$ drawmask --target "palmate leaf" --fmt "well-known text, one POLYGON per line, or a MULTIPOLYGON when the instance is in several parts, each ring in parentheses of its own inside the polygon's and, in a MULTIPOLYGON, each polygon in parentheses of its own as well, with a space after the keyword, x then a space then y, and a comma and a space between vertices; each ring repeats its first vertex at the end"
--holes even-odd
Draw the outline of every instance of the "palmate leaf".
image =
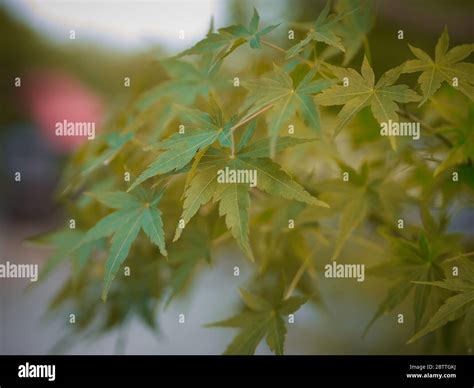
POLYGON ((250 91, 248 99, 243 109, 249 108, 246 115, 251 116, 256 112, 269 106, 273 106, 266 115, 269 128, 269 136, 271 140, 271 145, 270 149, 272 157, 274 155, 277 137, 284 124, 297 112, 306 124, 311 128, 317 131, 321 130, 319 112, 313 101, 312 95, 313 95, 329 87, 333 82, 329 80, 313 80, 317 70, 313 69, 309 71, 299 84, 295 85, 290 76, 278 66, 274 64, 274 70, 272 78, 260 78, 243 82, 243 86, 250 91))
POLYGON ((323 42, 338 49, 343 52, 346 51, 339 36, 334 33, 336 24, 348 14, 337 15, 333 14, 329 15, 331 5, 331 1, 327 1, 326 5, 319 15, 312 28, 304 39, 289 49, 287 52, 286 59, 291 58, 298 54, 302 49, 312 41, 323 42))
POLYGON ((137 178, 129 188, 128 191, 132 190, 140 184, 149 179, 157 175, 178 170, 187 165, 193 158, 197 151, 210 145, 218 138, 220 131, 212 130, 198 130, 188 129, 184 134, 176 133, 158 144, 156 147, 167 150, 159 155, 157 159, 149 165, 147 169, 137 178))
POLYGON ((410 45, 409 46, 410 50, 418 59, 406 61, 403 72, 407 73, 422 72, 418 79, 423 95, 423 99, 420 103, 420 106, 427 101, 440 87, 444 81, 453 86, 453 79, 457 77, 459 86, 455 87, 472 100, 474 100, 474 64, 461 61, 469 56, 474 50, 474 44, 466 44, 455 47, 448 51, 449 45, 449 37, 447 27, 445 27, 436 45, 434 61, 425 51, 410 45))
POLYGON ((104 150, 97 156, 86 163, 83 168, 81 172, 82 175, 86 175, 90 173, 101 166, 108 164, 123 148, 133 137, 135 133, 130 132, 123 134, 119 134, 113 131, 112 133, 105 135, 104 138, 107 148, 104 150))
POLYGON ((67 258, 71 258, 72 261, 73 275, 77 278, 85 267, 94 250, 103 248, 103 240, 99 239, 82 244, 85 232, 77 229, 66 229, 50 234, 30 238, 28 241, 34 244, 48 246, 54 248, 54 253, 46 262, 38 276, 39 280, 43 280, 59 265, 67 258))
POLYGON ((183 134, 178 133, 173 135, 159 144, 158 147, 166 150, 138 177, 127 191, 133 190, 138 185, 152 177, 172 171, 176 171, 187 165, 193 158, 198 150, 212 144, 218 137, 220 131, 210 130, 195 130, 189 129, 183 134))
MULTIPOLYGON (((346 78, 349 82, 348 86, 340 85, 336 85, 316 96, 315 100, 318 104, 326 106, 339 105, 344 105, 338 115, 338 122, 335 129, 337 135, 351 120, 355 115, 366 106, 370 106, 375 119, 380 123, 397 122, 398 118, 397 110, 399 109, 398 103, 405 103, 419 101, 420 97, 406 85, 393 85, 402 73, 404 64, 388 71, 375 83, 375 77, 372 69, 365 56, 363 62, 361 69, 361 74, 357 73, 354 69, 347 69, 329 65, 330 69, 341 81, 346 78)), ((395 138, 391 137, 390 140, 393 148, 396 148, 395 138)))
MULTIPOLYGON (((137 108, 141 111, 148 109, 154 104, 172 101, 176 104, 185 105, 193 104, 198 96, 207 96, 211 87, 213 88, 225 85, 225 80, 219 76, 219 72, 222 61, 214 62, 207 56, 203 56, 200 60, 193 63, 186 62, 173 58, 160 61, 160 63, 170 78, 141 95, 136 103, 137 108)), ((169 111, 172 112, 172 107, 169 103, 169 111)))
MULTIPOLYGON (((375 1, 371 0, 338 0, 335 5, 336 11, 341 14, 348 14, 341 21, 334 26, 334 30, 337 36, 341 38, 343 47, 345 47, 344 58, 342 65, 346 66, 354 57, 358 53, 367 37, 367 35, 373 27, 375 20, 375 1)), ((335 51, 340 51, 337 49, 329 47, 335 51)))
MULTIPOLYGON (((472 310, 474 309, 474 284, 470 283, 463 283, 464 287, 459 294, 446 299, 444 303, 430 320, 425 327, 414 335, 407 343, 411 343, 416 341, 427 334, 436 330, 448 323, 448 322, 456 320, 467 314, 472 314, 472 310)), ((446 281, 444 282, 425 282, 421 284, 443 288, 447 288, 451 285, 446 281)))
POLYGON ((225 122, 222 110, 213 95, 209 93, 209 104, 211 113, 204 112, 200 110, 179 106, 174 107, 179 111, 182 122, 186 125, 184 133, 176 133, 150 147, 156 150, 164 150, 133 183, 128 190, 129 192, 145 181, 157 175, 178 171, 190 163, 197 153, 195 163, 190 170, 189 177, 192 177, 199 161, 209 146, 218 140, 221 145, 225 147, 231 147, 233 141, 230 131, 237 118, 235 115, 230 120, 225 122))
POLYGON ((253 294, 243 289, 240 289, 240 295, 247 309, 239 314, 226 320, 220 321, 206 325, 208 327, 222 327, 239 328, 240 332, 227 348, 225 354, 234 355, 252 355, 264 337, 271 351, 278 355, 283 355, 286 332, 285 318, 289 315, 297 311, 308 299, 302 296, 294 296, 287 299, 283 299, 275 304, 259 296, 253 294))
POLYGON ((160 210, 156 207, 162 197, 162 192, 155 194, 145 192, 146 197, 144 200, 143 195, 134 195, 130 193, 118 192, 91 193, 98 200, 109 207, 118 210, 101 219, 95 226, 88 230, 83 239, 82 244, 105 237, 112 236, 110 252, 105 267, 104 283, 102 295, 102 299, 105 301, 112 282, 115 277, 117 272, 129 253, 131 247, 141 228, 148 237, 150 241, 158 247, 160 252, 163 256, 167 255, 165 244, 165 239, 160 210))
POLYGON ((375 167, 370 166, 367 162, 363 163, 358 171, 341 160, 337 161, 341 170, 341 174, 345 172, 349 174, 349 179, 347 182, 340 179, 331 180, 321 183, 321 188, 325 193, 324 200, 330 203, 331 207, 339 218, 339 230, 334 245, 332 260, 336 260, 339 256, 346 243, 351 237, 356 229, 360 227, 369 215, 378 212, 382 212, 387 219, 391 219, 394 214, 398 214, 403 197, 397 190, 397 185, 388 179, 388 169, 386 168, 379 170, 375 167))
POLYGON ((389 289, 385 298, 379 307, 374 316, 365 329, 364 335, 379 317, 391 311, 405 300, 414 289, 413 307, 415 318, 415 331, 426 321, 427 313, 434 308, 444 296, 445 292, 437 291, 425 283, 427 282, 443 280, 444 276, 442 265, 447 253, 457 249, 459 242, 458 236, 445 233, 442 219, 438 224, 425 209, 422 216, 424 228, 414 228, 415 232, 418 236, 418 243, 409 238, 393 237, 389 235, 384 235, 390 241, 392 258, 387 262, 368 269, 369 274, 397 280, 394 286, 389 289))
MULTIPOLYGON (((213 195, 213 201, 219 203, 219 216, 225 216, 226 224, 231 233, 246 256, 252 261, 254 260, 250 245, 248 233, 249 233, 249 218, 248 213, 250 205, 249 185, 240 183, 229 183, 225 184, 218 184, 213 195)), ((237 161, 232 161, 225 165, 231 169, 238 170, 238 165, 237 161)))
POLYGON ((270 25, 260 30, 258 29, 260 18, 256 9, 254 7, 254 12, 248 27, 240 25, 234 25, 219 29, 217 33, 210 32, 205 39, 201 40, 197 44, 181 53, 177 56, 195 55, 198 54, 215 54, 216 60, 221 60, 233 52, 238 47, 248 42, 252 49, 257 49, 261 48, 261 36, 265 35, 279 26, 277 25, 270 25))
MULTIPOLYGON (((465 315, 466 321, 466 325, 469 325, 474 309, 474 261, 462 257, 456 262, 460 268, 460 274, 459 278, 444 279, 443 281, 423 282, 416 282, 417 284, 429 287, 436 287, 457 293, 457 294, 446 299, 443 304, 430 319, 424 328, 418 331, 407 343, 412 343, 431 332, 435 331, 449 322, 459 319, 465 315)), ((466 334, 466 338, 469 343, 474 327, 467 326, 466 334)))
POLYGON ((167 307, 170 303, 185 287, 190 281, 197 267, 204 261, 210 262, 211 256, 211 250, 210 252, 211 242, 210 235, 207 224, 202 219, 196 219, 201 222, 193 222, 187 226, 190 230, 177 242, 170 246, 167 263, 173 268, 172 275, 168 283, 169 289, 169 293, 164 306, 167 307))
MULTIPOLYGON (((225 216, 227 226, 248 259, 253 260, 253 256, 249 242, 248 209, 250 205, 249 191, 250 187, 248 183, 218 183, 218 172, 227 168, 234 170, 255 170, 257 175, 257 188, 269 194, 295 200, 317 206, 327 206, 325 203, 310 195, 302 186, 297 183, 276 163, 266 157, 270 144, 269 139, 264 139, 253 143, 247 147, 243 148, 234 158, 229 158, 228 154, 213 148, 201 159, 201 163, 195 175, 190 182, 185 192, 185 197, 181 219, 186 225, 197 212, 201 206, 210 201, 219 202, 219 212, 221 216, 225 216)), ((290 138, 281 138, 279 145, 281 149, 299 144, 306 140, 290 138)), ((181 235, 183 229, 178 225, 174 238, 175 242, 181 235)))
POLYGON ((245 147, 253 136, 255 132, 257 123, 256 120, 252 120, 250 124, 246 129, 241 137, 239 142, 236 148, 236 151, 239 152, 245 147))
POLYGON ((467 163, 470 159, 474 159, 474 131, 472 130, 474 123, 474 108, 470 106, 461 119, 457 119, 453 122, 440 129, 439 133, 450 135, 455 138, 455 142, 449 150, 447 155, 440 165, 435 169, 434 173, 435 177, 450 167, 467 163))

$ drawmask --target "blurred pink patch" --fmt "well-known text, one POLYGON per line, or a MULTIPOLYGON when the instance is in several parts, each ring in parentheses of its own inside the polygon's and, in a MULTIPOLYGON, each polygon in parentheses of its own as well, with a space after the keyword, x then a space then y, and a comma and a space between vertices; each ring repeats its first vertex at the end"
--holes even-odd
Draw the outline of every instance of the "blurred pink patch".
POLYGON ((56 151, 63 152, 69 152, 85 141, 89 141, 86 136, 56 136, 55 131, 56 123, 65 121, 72 122, 82 122, 95 123, 96 135, 103 116, 103 103, 97 94, 78 80, 69 75, 57 72, 36 71, 30 73, 24 78, 23 86, 22 101, 34 120, 40 128, 42 134, 56 151))

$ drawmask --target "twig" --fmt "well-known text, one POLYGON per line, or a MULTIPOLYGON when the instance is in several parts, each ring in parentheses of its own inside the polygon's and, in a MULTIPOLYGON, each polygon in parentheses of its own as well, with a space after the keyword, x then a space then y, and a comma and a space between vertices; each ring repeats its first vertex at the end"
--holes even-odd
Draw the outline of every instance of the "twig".
POLYGON ((231 237, 231 233, 228 231, 226 231, 219 236, 212 240, 212 244, 215 245, 217 245, 226 240, 230 237, 231 237))
POLYGON ((372 57, 369 42, 366 35, 364 33, 362 40, 365 54, 368 60, 370 65, 372 66, 372 57))
POLYGON ((235 149, 234 136, 233 131, 230 132, 231 138, 231 157, 234 158, 235 156, 235 149))
MULTIPOLYGON (((296 273, 290 284, 286 293, 284 299, 288 299, 292 294, 296 288, 299 282, 306 271, 309 267, 310 261, 317 248, 317 244, 315 244, 312 248, 310 253, 307 255, 302 264, 296 273)), ((309 273, 312 277, 316 276, 314 272, 312 274, 311 270, 309 273)))
POLYGON ((301 278, 305 272, 306 270, 307 265, 307 261, 304 261, 298 270, 288 288, 288 290, 284 298, 284 299, 288 299, 290 297, 294 290, 297 286, 301 278))
MULTIPOLYGON (((284 49, 267 41, 262 39, 261 42, 263 44, 268 47, 272 48, 276 50, 286 54, 287 52, 288 51, 284 49)), ((295 56, 309 66, 314 68, 315 64, 307 59, 299 55, 295 56)))
POLYGON ((271 108, 272 106, 273 108, 273 104, 269 104, 271 105, 268 105, 256 112, 242 120, 236 124, 232 127, 229 130, 231 134, 239 127, 243 125, 262 113, 271 108))
POLYGON ((474 250, 473 252, 461 253, 453 257, 448 258, 448 259, 443 260, 444 263, 454 261, 461 258, 466 257, 474 256, 474 250))
POLYGON ((433 135, 443 142, 448 147, 452 148, 453 146, 452 142, 447 138, 441 134, 437 133, 435 129, 425 122, 416 116, 411 113, 404 110, 399 110, 398 113, 407 118, 411 120, 417 121, 421 124, 422 124, 424 128, 433 133, 433 135))

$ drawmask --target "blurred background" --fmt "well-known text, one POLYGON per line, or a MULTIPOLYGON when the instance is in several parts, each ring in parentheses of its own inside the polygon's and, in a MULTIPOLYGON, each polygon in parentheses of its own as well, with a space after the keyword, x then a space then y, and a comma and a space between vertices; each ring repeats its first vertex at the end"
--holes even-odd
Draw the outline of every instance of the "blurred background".
MULTIPOLYGON (((315 20, 325 2, 312 0, 125 1, 80 1, 0 0, 0 261, 43 264, 49 252, 24 244, 26 238, 47 231, 64 222, 65 213, 55 200, 55 190, 62 167, 70 154, 80 145, 82 138, 55 137, 52 128, 56 121, 64 119, 101 123, 117 101, 148 89, 163 77, 153 58, 175 54, 205 37, 212 17, 217 27, 248 21, 255 6, 264 22, 315 20), (129 90, 123 88, 124 76, 134 80, 129 90), (21 170, 22 183, 14 183, 14 173, 21 170), (184 30, 184 39, 179 39, 180 30, 184 30), (71 29, 76 36, 71 40, 71 29)), ((231 337, 229 330, 207 329, 201 325, 229 315, 232 306, 222 306, 222 299, 237 300, 236 288, 242 281, 222 274, 232 272, 232 260, 222 261, 199 277, 191 297, 178 300, 159 317, 159 334, 153 333, 138 322, 132 322, 125 333, 113 331, 96 340, 77 344, 63 351, 74 354, 145 353, 158 354, 221 354, 231 337), (182 312, 187 314, 186 326, 176 325, 176 316, 182 312)), ((330 309, 322 311, 306 307, 298 313, 297 329, 288 329, 287 354, 322 354, 417 353, 420 345, 404 346, 410 329, 393 331, 393 321, 383 318, 364 341, 360 337, 364 327, 383 295, 372 293, 374 280, 368 280, 359 294, 348 292, 336 282, 321 283, 322 295, 330 309)), ((444 25, 448 25, 452 46, 473 41, 474 2, 470 1, 416 0, 392 1, 378 1, 377 22, 369 37, 372 52, 384 54, 373 58, 374 67, 379 73, 409 57, 407 46, 394 40, 395 32, 402 28, 408 40, 423 48, 433 47, 444 25)), ((47 314, 48 303, 68 273, 68 267, 62 267, 45 282, 32 289, 28 289, 29 280, 0 279, 0 354, 43 354, 49 352, 57 340, 66 330, 68 316, 47 314)), ((226 251, 224 255, 238 256, 238 252, 226 251)), ((268 353, 263 346, 258 353, 268 353)))

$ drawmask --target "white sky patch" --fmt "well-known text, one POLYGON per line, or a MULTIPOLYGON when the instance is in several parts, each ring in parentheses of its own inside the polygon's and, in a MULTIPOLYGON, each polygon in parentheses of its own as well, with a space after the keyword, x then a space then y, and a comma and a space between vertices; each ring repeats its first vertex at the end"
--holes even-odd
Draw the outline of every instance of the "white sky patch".
POLYGON ((229 2, 217 0, 141 0, 137 1, 107 0, 98 1, 94 0, 71 1, 67 0, 4 0, 3 4, 28 25, 48 38, 60 43, 66 43, 69 39, 69 30, 75 30, 76 40, 82 43, 89 42, 127 51, 134 50, 139 50, 159 44, 172 53, 177 52, 190 46, 204 37, 208 30, 212 15, 216 21, 224 19, 229 2), (184 39, 179 39, 180 30, 184 30, 184 39))

